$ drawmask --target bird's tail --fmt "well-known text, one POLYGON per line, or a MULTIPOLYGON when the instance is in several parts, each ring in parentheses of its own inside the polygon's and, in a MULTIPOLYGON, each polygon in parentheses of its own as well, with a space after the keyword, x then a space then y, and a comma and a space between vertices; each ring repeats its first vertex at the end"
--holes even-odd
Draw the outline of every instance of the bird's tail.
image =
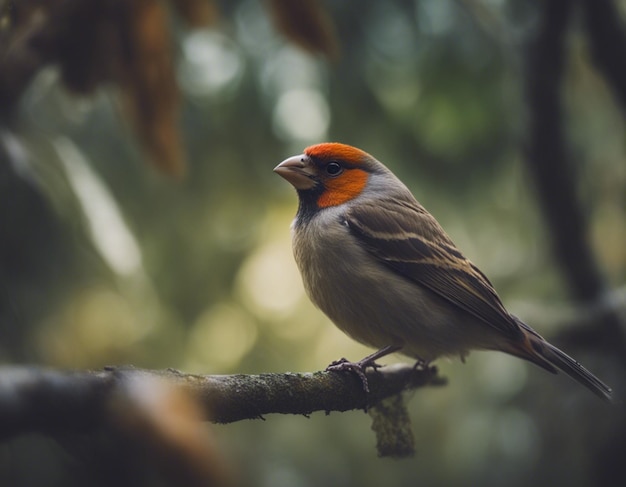
POLYGON ((517 320, 524 333, 524 337, 521 343, 511 344, 511 348, 506 350, 506 352, 529 361, 553 373, 557 373, 558 368, 586 387, 592 392, 601 398, 608 401, 612 401, 612 389, 604 383, 575 360, 559 349, 549 343, 538 334, 531 328, 520 320, 517 320))

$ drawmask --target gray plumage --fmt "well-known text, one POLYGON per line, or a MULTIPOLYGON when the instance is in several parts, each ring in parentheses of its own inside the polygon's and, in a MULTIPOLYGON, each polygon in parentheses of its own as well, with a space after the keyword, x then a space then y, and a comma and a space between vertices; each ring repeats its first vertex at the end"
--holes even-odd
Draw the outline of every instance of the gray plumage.
POLYGON ((435 219, 420 204, 401 181, 371 155, 342 144, 322 144, 307 149, 303 155, 288 159, 275 169, 298 189, 300 204, 292 229, 294 255, 309 297, 340 329, 357 341, 375 348, 395 347, 408 356, 427 362, 442 356, 465 356, 473 349, 502 351, 530 361, 551 372, 560 369, 604 399, 611 399, 611 389, 571 358, 547 342, 531 328, 507 311, 487 277, 462 254, 435 219))

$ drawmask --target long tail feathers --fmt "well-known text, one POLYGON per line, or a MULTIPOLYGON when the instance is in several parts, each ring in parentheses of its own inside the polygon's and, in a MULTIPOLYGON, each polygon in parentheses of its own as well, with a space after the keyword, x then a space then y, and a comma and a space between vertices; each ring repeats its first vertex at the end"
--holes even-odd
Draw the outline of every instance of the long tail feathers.
POLYGON ((557 348, 546 341, 526 324, 518 320, 518 322, 525 333, 523 341, 511 346, 513 349, 506 351, 511 354, 527 360, 553 373, 557 373, 558 368, 586 387, 592 392, 601 398, 608 401, 612 401, 612 389, 600 380, 575 360, 562 351, 557 348))
POLYGON ((556 347, 543 340, 541 344, 543 349, 541 353, 542 357, 546 359, 552 364, 586 387, 592 392, 601 398, 608 401, 612 401, 612 389, 600 380, 575 360, 556 347))

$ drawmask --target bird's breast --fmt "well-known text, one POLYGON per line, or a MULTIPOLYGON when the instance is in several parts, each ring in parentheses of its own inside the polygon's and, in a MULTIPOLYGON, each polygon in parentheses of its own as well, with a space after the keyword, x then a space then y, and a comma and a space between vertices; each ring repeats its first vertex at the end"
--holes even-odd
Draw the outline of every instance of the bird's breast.
POLYGON ((474 343, 475 331, 469 316, 451 306, 443 299, 392 270, 369 252, 352 233, 338 209, 328 209, 323 211, 305 225, 293 225, 293 246, 295 259, 301 273, 305 289, 312 302, 318 307, 343 331, 356 340, 372 347, 381 348, 388 345, 400 345, 407 355, 430 360, 442 355, 453 355, 467 352, 467 343, 474 343))
POLYGON ((362 246, 351 233, 340 212, 328 210, 305 226, 294 228, 293 240, 295 259, 302 275, 304 286, 312 302, 318 307, 343 331, 357 341, 373 347, 382 347, 393 344, 402 345, 406 340, 404 331, 409 323, 417 324, 414 307, 421 301, 420 290, 376 260, 362 246))

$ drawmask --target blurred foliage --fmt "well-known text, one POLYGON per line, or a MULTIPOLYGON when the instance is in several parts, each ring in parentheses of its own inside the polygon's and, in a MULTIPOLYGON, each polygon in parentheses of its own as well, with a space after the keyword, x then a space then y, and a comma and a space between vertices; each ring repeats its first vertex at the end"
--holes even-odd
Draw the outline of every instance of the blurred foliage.
MULTIPOLYGON (((439 220, 462 250, 492 279, 508 307, 550 337, 566 303, 566 292, 547 249, 546 237, 523 166, 525 108, 521 86, 521 48, 536 24, 536 3, 519 0, 398 0, 383 2, 303 2, 299 8, 314 8, 322 20, 313 31, 319 41, 297 40, 283 11, 290 2, 245 0, 229 2, 161 2, 108 2, 109 8, 154 9, 128 18, 138 39, 122 58, 110 45, 120 32, 93 28, 92 10, 80 26, 106 54, 111 70, 81 95, 68 92, 68 66, 52 58, 23 89, 11 121, 0 130, 0 360, 79 368, 128 363, 145 367, 177 367, 189 372, 220 373, 319 369, 341 356, 358 359, 368 351, 341 334, 306 300, 291 253, 288 227, 297 207, 293 190, 271 173, 274 165, 311 143, 334 139, 363 148, 390 166, 439 220), (175 182, 141 164, 145 153, 168 173, 182 174, 182 152, 186 154, 186 177, 175 182), (303 51, 280 36, 275 25, 295 42, 337 61, 303 51)), ((217 434, 245 485, 276 486, 355 485, 595 485, 594 459, 609 447, 617 418, 567 378, 549 376, 508 356, 476 353, 464 364, 440 364, 451 383, 441 390, 421 390, 410 403, 418 453, 414 461, 377 460, 367 415, 356 413, 306 418, 276 417, 217 428, 217 434)), ((623 116, 605 83, 592 68, 584 36, 575 27, 569 34, 565 92, 566 132, 581 170, 580 192, 588 211, 594 248, 611 285, 623 287, 626 277, 626 175, 623 116)), ((610 384, 621 380, 601 354, 577 352, 576 356, 610 384)), ((71 34, 63 46, 84 52, 83 60, 100 61, 101 51, 74 44, 71 34)), ((27 471, 29 455, 41 454, 21 447, 13 469, 27 471)), ((5 39, 13 18, 10 10, 0 23, 0 39, 5 39)), ((68 29, 77 21, 62 17, 54 27, 68 29)), ((45 465, 64 456, 52 448, 45 465)), ((121 27, 110 14, 109 26, 121 27)))

